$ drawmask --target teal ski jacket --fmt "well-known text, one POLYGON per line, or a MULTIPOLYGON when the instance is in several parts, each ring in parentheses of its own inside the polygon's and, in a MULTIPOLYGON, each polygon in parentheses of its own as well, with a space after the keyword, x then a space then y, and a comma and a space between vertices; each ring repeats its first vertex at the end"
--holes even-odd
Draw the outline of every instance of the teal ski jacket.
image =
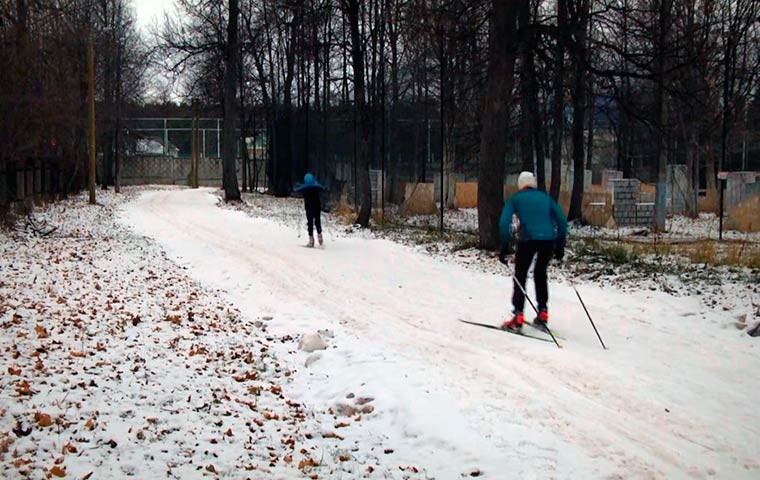
POLYGON ((512 237, 511 227, 513 214, 516 214, 520 222, 520 230, 519 241, 524 242, 530 240, 555 240, 564 245, 567 229, 567 219, 560 206, 546 192, 532 188, 525 188, 512 195, 505 203, 500 217, 499 226, 500 237, 502 245, 507 245, 511 243, 512 237))

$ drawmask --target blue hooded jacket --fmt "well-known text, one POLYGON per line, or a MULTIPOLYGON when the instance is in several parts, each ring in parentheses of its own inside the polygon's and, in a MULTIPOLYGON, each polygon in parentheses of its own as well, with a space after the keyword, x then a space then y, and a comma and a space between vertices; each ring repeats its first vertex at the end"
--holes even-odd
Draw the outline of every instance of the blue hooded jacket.
POLYGON ((512 239, 511 228, 513 214, 516 214, 520 222, 520 232, 519 241, 524 242, 530 240, 556 240, 564 244, 567 231, 567 222, 566 217, 560 206, 546 192, 532 188, 525 188, 512 195, 506 202, 502 210, 499 225, 500 238, 502 245, 510 244, 512 239))
POLYGON ((303 194, 305 208, 308 215, 317 215, 321 210, 321 201, 320 194, 324 188, 324 187, 317 182, 312 174, 308 173, 304 177, 304 183, 297 185, 295 190, 303 194))
POLYGON ((295 190, 297 192, 301 192, 307 189, 312 188, 325 189, 321 184, 319 184, 311 173, 306 173, 304 176, 304 182, 301 184, 297 184, 295 190))

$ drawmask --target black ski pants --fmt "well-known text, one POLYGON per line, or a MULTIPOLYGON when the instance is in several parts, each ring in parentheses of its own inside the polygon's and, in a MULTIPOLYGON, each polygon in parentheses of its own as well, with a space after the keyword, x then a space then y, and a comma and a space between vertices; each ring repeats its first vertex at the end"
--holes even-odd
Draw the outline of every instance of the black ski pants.
POLYGON ((313 236, 314 227, 316 226, 317 233, 320 234, 322 233, 321 220, 321 213, 319 209, 313 210, 307 208, 307 223, 308 233, 310 237, 313 236))
POLYGON ((523 312, 525 297, 521 288, 517 283, 519 281, 522 286, 527 289, 526 283, 527 273, 535 256, 536 262, 534 270, 534 277, 537 301, 537 307, 539 311, 547 308, 548 296, 547 269, 550 260, 551 260, 554 248, 554 240, 529 240, 524 242, 518 242, 515 258, 515 276, 513 288, 513 296, 512 301, 515 313, 523 312))

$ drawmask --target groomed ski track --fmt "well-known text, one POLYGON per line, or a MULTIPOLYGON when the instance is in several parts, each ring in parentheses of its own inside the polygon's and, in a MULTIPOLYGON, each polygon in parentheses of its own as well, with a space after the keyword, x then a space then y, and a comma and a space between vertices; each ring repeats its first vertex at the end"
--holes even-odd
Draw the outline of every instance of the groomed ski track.
POLYGON ((609 350, 601 347, 572 289, 567 284, 550 283, 551 322, 564 337, 562 350, 551 344, 463 324, 460 319, 497 325, 509 311, 509 276, 478 273, 388 241, 326 234, 324 252, 301 248, 306 236, 277 222, 218 207, 212 189, 146 192, 124 209, 122 219, 139 233, 153 238, 205 285, 226 291, 231 302, 251 317, 272 316, 270 332, 295 335, 327 327, 336 333, 331 347, 309 370, 302 367, 305 354, 294 353, 299 371, 285 393, 324 409, 352 388, 366 388, 376 399, 376 412, 366 418, 366 427, 399 444, 396 451, 437 478, 453 478, 469 467, 481 468, 486 478, 760 478, 760 410, 758 406, 760 350, 757 341, 730 327, 730 319, 718 312, 704 312, 697 298, 677 298, 655 291, 625 293, 588 284, 578 285, 609 350))

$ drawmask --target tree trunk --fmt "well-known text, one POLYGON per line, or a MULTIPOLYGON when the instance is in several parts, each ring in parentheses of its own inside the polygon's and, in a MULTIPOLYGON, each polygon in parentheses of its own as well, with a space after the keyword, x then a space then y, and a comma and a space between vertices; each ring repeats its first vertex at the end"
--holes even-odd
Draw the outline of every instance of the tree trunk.
POLYGON ((521 107, 521 127, 520 146, 521 170, 525 171, 534 172, 534 120, 530 103, 534 101, 532 85, 533 79, 530 71, 533 66, 533 47, 531 39, 532 35, 530 28, 530 2, 522 2, 518 16, 518 21, 520 33, 519 45, 520 53, 520 80, 519 84, 521 107))
POLYGON ((584 140, 584 129, 586 121, 586 109, 587 105, 586 92, 587 85, 586 74, 587 55, 586 40, 588 33, 590 0, 581 0, 581 7, 575 22, 577 27, 575 33, 575 42, 573 50, 574 68, 572 144, 573 148, 573 182, 570 205, 568 215, 568 220, 580 219, 582 215, 582 207, 585 171, 584 140))
POLYGON ((593 84, 593 78, 588 78, 587 103, 587 108, 586 112, 587 122, 586 155, 586 169, 590 171, 592 170, 593 159, 595 111, 593 84))
POLYGON ((241 196, 239 191, 236 170, 236 147, 235 130, 237 121, 236 94, 237 90, 236 79, 237 75, 238 43, 238 25, 239 7, 238 0, 229 0, 229 16, 227 28, 227 42, 225 46, 224 62, 225 66, 224 79, 224 111, 222 141, 223 187, 225 194, 225 198, 227 202, 240 200, 241 196))
POLYGON ((246 140, 248 122, 245 103, 244 78, 244 71, 242 58, 242 48, 239 53, 238 68, 238 79, 240 115, 240 138, 239 138, 241 150, 241 168, 242 192, 248 191, 249 179, 248 172, 250 165, 246 140))
MULTIPOLYGON (((114 141, 115 168, 113 177, 115 193, 120 193, 120 183, 119 179, 121 168, 121 151, 120 138, 122 107, 122 74, 123 68, 122 63, 122 52, 121 45, 117 43, 116 62, 116 76, 115 99, 116 106, 115 123, 115 127, 113 133, 114 141)), ((121 18, 121 3, 119 6, 119 18, 121 18)))
MULTIPOLYGON (((680 112, 679 117, 685 153, 688 184, 687 191, 684 192, 679 189, 671 195, 682 195, 686 202, 687 215, 695 219, 697 215, 697 198, 696 194, 699 183, 694 183, 695 175, 698 169, 698 157, 697 152, 698 148, 697 131, 695 128, 687 127, 687 121, 683 112, 680 112)), ((674 189, 679 185, 674 181, 674 189)))
POLYGON ((364 53, 359 28, 360 0, 343 0, 346 18, 349 24, 351 40, 351 53, 354 78, 354 90, 355 110, 358 116, 358 146, 356 172, 361 194, 361 199, 359 211, 356 223, 364 228, 368 228, 371 215, 371 194, 368 157, 369 131, 369 113, 365 98, 364 53))
POLYGON ((399 69, 399 26, 397 22, 399 17, 398 11, 398 3, 394 1, 394 8, 390 18, 394 19, 389 23, 389 38, 391 54, 391 70, 390 74, 391 90, 391 100, 389 126, 389 139, 390 149, 388 166, 389 196, 389 200, 394 203, 398 202, 398 171, 397 173, 399 154, 400 150, 397 145, 398 119, 398 104, 400 100, 399 69))
POLYGON ((496 249, 499 244, 498 222, 503 201, 504 167, 507 144, 506 136, 508 125, 508 114, 511 101, 514 76, 514 64, 517 53, 516 44, 516 15, 518 2, 513 0, 493 0, 492 22, 489 43, 489 59, 480 144, 478 203, 479 242, 481 248, 496 249))
POLYGON ((656 70, 655 101, 655 148, 657 164, 657 178, 655 198, 655 228, 659 231, 664 231, 665 227, 666 208, 667 168, 667 148, 664 130, 667 120, 667 112, 664 105, 664 92, 665 50, 670 22, 672 0, 659 0, 658 36, 655 63, 656 70))
POLYGON ((550 194, 553 199, 558 200, 561 186, 562 149, 564 120, 564 69, 565 41, 567 25, 567 11, 566 0, 557 0, 558 24, 558 30, 555 47, 555 68, 553 82, 552 115, 553 128, 552 149, 552 158, 550 194))

